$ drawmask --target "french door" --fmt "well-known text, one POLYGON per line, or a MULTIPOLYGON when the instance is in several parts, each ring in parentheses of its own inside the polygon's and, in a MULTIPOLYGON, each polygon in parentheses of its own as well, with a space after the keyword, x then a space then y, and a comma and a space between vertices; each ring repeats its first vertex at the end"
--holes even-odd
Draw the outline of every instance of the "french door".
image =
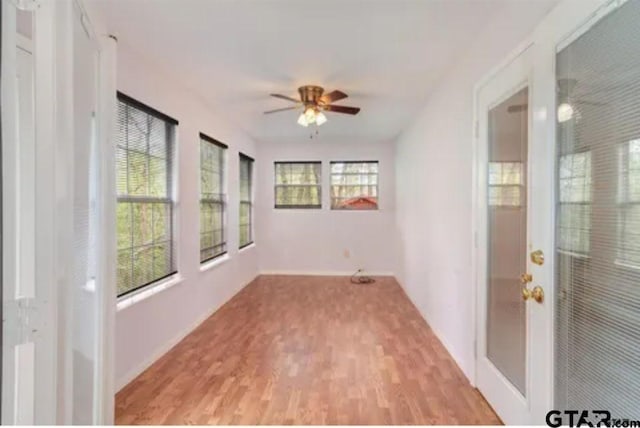
POLYGON ((527 44, 479 85, 476 91, 476 149, 475 230, 477 234, 476 257, 476 385, 506 424, 543 424, 550 410, 607 410, 613 418, 640 420, 640 210, 640 44, 640 0, 564 0, 545 18, 527 44))
POLYGON ((53 49, 52 10, 49 4, 39 5, 33 1, 17 2, 2 0, 2 220, 2 316, 2 424, 34 424, 51 423, 55 416, 56 330, 54 281, 55 275, 53 255, 50 250, 53 221, 46 208, 53 205, 50 161, 52 146, 49 136, 53 134, 53 89, 48 54, 53 49))
POLYGON ((478 120, 477 124, 479 181, 478 200, 480 206, 478 224, 479 239, 483 262, 479 264, 479 278, 478 331, 477 386, 506 424, 527 424, 531 419, 531 391, 536 378, 532 376, 529 361, 535 358, 544 360, 539 348, 532 346, 531 321, 535 312, 544 313, 548 305, 545 301, 545 292, 550 288, 544 278, 549 265, 545 260, 545 248, 537 248, 533 233, 542 226, 542 219, 537 214, 535 192, 545 191, 531 185, 544 167, 545 158, 538 158, 531 136, 532 84, 532 62, 533 48, 529 46, 489 79, 478 91, 478 120))
POLYGON ((2 112, 2 351, 2 425, 107 424, 113 420, 112 373, 110 366, 110 339, 115 302, 113 259, 115 252, 110 223, 113 175, 113 149, 110 145, 108 121, 115 109, 115 85, 107 79, 100 45, 81 0, 0 0, 2 11, 2 112))

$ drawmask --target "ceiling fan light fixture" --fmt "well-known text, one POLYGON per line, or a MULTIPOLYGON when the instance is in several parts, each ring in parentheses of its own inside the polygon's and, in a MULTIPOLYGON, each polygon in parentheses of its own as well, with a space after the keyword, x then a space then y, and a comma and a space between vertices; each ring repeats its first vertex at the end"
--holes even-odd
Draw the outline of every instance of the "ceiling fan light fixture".
POLYGON ((309 107, 305 109, 304 115, 308 124, 312 124, 316 121, 316 117, 317 115, 315 110, 313 107, 309 107))
POLYGON ((559 123, 567 122, 568 121, 572 119, 574 112, 574 110, 570 103, 562 103, 558 106, 557 111, 557 119, 559 123))
POLYGON ((325 114, 321 112, 318 112, 316 116, 315 123, 319 126, 327 122, 327 118, 325 114))
POLYGON ((273 97, 292 102, 296 105, 282 108, 265 111, 264 114, 270 114, 292 110, 296 110, 302 106, 303 110, 296 122, 301 126, 306 127, 315 123, 318 127, 329 121, 323 111, 335 113, 351 115, 355 115, 360 112, 360 108, 333 104, 333 102, 343 100, 349 96, 340 90, 336 90, 326 93, 322 87, 313 85, 306 85, 298 88, 299 96, 299 100, 290 96, 279 94, 269 94, 273 97))
POLYGON ((306 117, 304 113, 301 113, 297 121, 298 124, 304 127, 308 127, 308 122, 306 117))

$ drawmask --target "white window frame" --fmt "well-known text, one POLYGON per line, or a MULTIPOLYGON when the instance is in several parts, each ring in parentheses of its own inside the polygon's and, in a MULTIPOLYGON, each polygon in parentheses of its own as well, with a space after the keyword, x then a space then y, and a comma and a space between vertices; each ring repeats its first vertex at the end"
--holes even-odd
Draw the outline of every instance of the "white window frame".
MULTIPOLYGON (((226 176, 227 170, 227 154, 228 146, 200 132, 200 187, 202 184, 202 175, 205 171, 202 166, 202 144, 211 144, 221 150, 220 171, 219 170, 221 191, 218 199, 213 197, 207 198, 203 197, 201 186, 200 189, 199 211, 200 221, 199 225, 202 225, 202 203, 217 205, 220 206, 222 218, 222 226, 221 230, 222 238, 222 243, 206 248, 202 249, 202 237, 204 233, 213 233, 215 230, 205 231, 201 229, 199 234, 200 240, 200 263, 205 264, 213 260, 220 258, 228 253, 227 214, 226 176), (202 259, 202 251, 216 248, 217 247, 222 247, 222 251, 216 252, 213 256, 202 259)), ((206 171, 213 176, 215 171, 206 171)))
POLYGON ((167 197, 138 196, 126 195, 117 195, 117 203, 159 203, 168 205, 171 214, 169 223, 171 232, 168 242, 170 246, 171 252, 170 260, 174 263, 173 269, 167 274, 157 278, 149 282, 132 288, 122 293, 117 294, 117 299, 122 299, 141 292, 146 289, 156 285, 163 284, 178 274, 177 249, 177 226, 176 212, 177 212, 174 181, 177 174, 175 157, 177 150, 177 130, 179 122, 171 117, 119 91, 117 94, 118 104, 122 102, 145 113, 160 119, 166 123, 168 139, 167 144, 168 147, 167 152, 167 197))

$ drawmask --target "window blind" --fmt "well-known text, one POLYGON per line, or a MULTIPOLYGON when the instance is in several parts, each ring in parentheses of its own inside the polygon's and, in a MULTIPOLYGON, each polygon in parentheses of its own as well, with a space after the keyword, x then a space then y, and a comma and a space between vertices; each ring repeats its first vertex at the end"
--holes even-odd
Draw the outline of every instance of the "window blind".
POLYGON ((275 162, 275 208, 321 208, 321 162, 275 162))
POLYGON ((118 96, 116 165, 117 187, 117 292, 119 296, 129 293, 163 278, 176 273, 176 265, 174 233, 173 165, 175 132, 177 121, 119 92, 118 96))
POLYGON ((254 160, 250 157, 240 153, 239 158, 240 200, 239 239, 239 247, 242 248, 250 245, 253 241, 252 227, 253 215, 252 192, 253 166, 254 160))
POLYGON ((629 1, 615 9, 556 55, 557 101, 559 115, 557 127, 557 173, 555 347, 555 400, 557 409, 608 409, 614 418, 640 419, 640 142, 640 50, 637 45, 640 34, 640 1, 629 1))
POLYGON ((226 213, 226 196, 224 188, 225 164, 225 155, 227 146, 203 134, 200 134, 200 262, 205 262, 226 253, 225 219, 226 213))
POLYGON ((331 209, 357 210, 378 209, 378 161, 340 162, 331 162, 331 209))

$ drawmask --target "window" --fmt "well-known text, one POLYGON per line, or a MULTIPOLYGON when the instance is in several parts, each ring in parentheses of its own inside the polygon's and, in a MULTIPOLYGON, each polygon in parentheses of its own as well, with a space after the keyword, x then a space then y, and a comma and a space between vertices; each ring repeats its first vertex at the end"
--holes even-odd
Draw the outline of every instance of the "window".
POLYGON ((590 250, 591 210, 591 151, 564 155, 559 157, 559 201, 558 214, 559 240, 558 245, 559 249, 567 252, 579 254, 587 254, 590 250))
POLYGON ((226 207, 226 199, 224 179, 225 169, 225 155, 227 146, 203 134, 200 134, 200 262, 205 262, 226 253, 225 221, 226 207))
POLYGON ((174 204, 172 187, 173 171, 172 166, 174 147, 176 121, 139 102, 119 93, 118 98, 118 122, 116 155, 117 193, 117 293, 119 297, 175 273, 176 269, 173 231, 174 204))
POLYGON ((275 208, 321 208, 321 162, 275 162, 275 208))
POLYGON ((249 245, 253 242, 252 229, 252 190, 253 168, 253 159, 241 153, 240 154, 239 176, 240 180, 240 198, 239 247, 243 248, 249 245))
POLYGON ((618 246, 617 257, 618 261, 624 264, 636 267, 640 267, 640 140, 636 139, 628 142, 622 146, 620 153, 620 174, 621 172, 618 201, 619 199, 618 246))
POLYGON ((331 162, 331 209, 338 210, 373 210, 378 209, 378 161, 362 161, 360 162, 331 162))
POLYGON ((519 207, 523 205, 522 197, 523 193, 523 166, 522 162, 489 162, 489 205, 497 207, 519 207))

